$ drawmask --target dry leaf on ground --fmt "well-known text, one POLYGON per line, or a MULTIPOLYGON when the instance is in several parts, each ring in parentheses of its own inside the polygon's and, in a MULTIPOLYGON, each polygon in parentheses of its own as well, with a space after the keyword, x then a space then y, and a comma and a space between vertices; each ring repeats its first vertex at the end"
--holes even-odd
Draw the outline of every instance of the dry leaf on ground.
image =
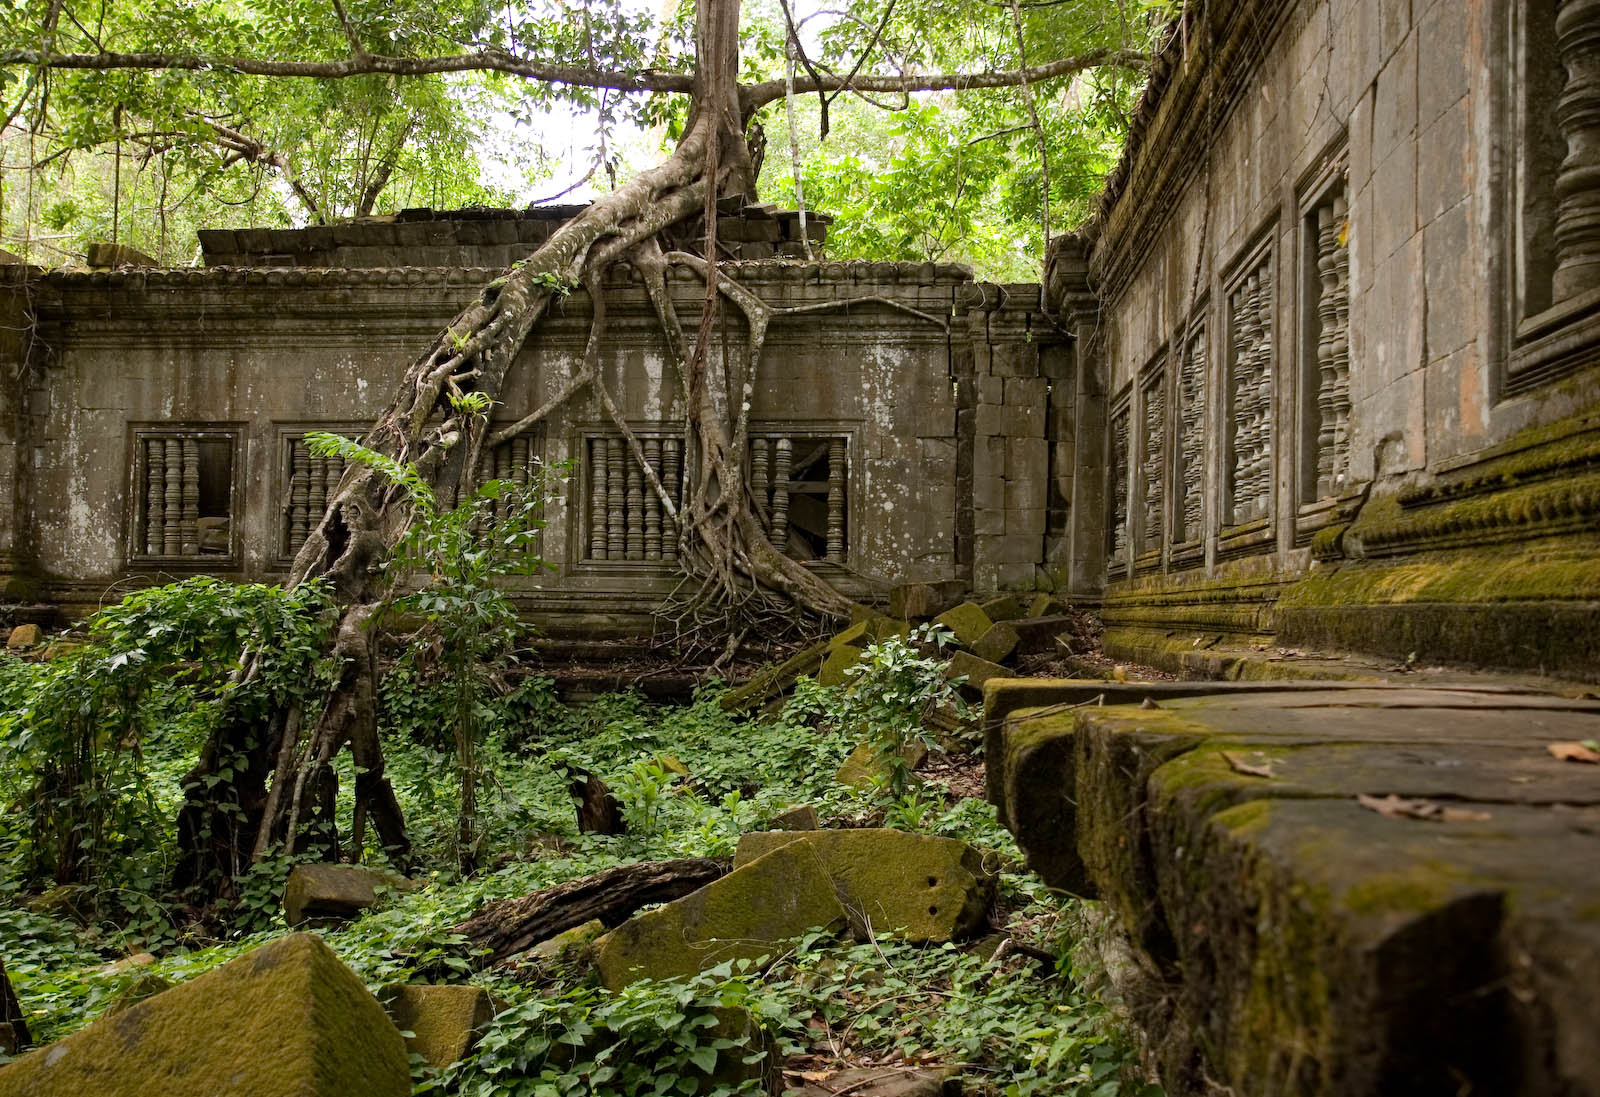
POLYGON ((1581 742, 1555 742, 1547 745, 1547 751, 1555 758, 1565 761, 1594 764, 1600 764, 1600 753, 1581 742))
POLYGON ((1448 806, 1432 801, 1421 799, 1406 799, 1393 794, 1381 798, 1359 793, 1357 799, 1360 806, 1390 818, 1407 818, 1438 822, 1461 822, 1486 821, 1492 817, 1488 812, 1448 806))
POLYGON ((1233 755, 1228 752, 1224 751, 1219 753, 1233 771, 1245 775, 1263 778, 1275 778, 1277 775, 1270 762, 1258 765, 1248 763, 1233 755))

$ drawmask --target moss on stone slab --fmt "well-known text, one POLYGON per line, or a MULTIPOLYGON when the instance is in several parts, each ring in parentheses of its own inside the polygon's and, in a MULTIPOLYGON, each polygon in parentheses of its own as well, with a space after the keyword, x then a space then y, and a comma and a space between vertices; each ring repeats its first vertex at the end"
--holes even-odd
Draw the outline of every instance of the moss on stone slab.
POLYGON ((0 1093, 44 1097, 176 1097, 182 1093, 219 1097, 404 1097, 412 1091, 404 1042, 378 1002, 316 934, 298 933, 272 942, 0 1068, 0 1093))
POLYGON ((892 932, 914 942, 938 942, 963 939, 983 923, 994 894, 996 872, 977 848, 958 840, 885 828, 869 829, 753 832, 741 836, 735 859, 735 869, 776 849, 802 843, 814 852, 824 866, 857 934, 892 932))
POLYGON ((380 998, 396 1028, 412 1035, 404 1039, 408 1052, 418 1054, 431 1067, 445 1067, 464 1058, 501 1007, 484 988, 470 985, 423 985, 391 984, 383 988, 380 998))
POLYGON ((955 635, 957 642, 965 646, 969 646, 981 638, 994 623, 978 604, 971 602, 964 602, 935 617, 935 623, 949 629, 955 635))
POLYGON ((688 977, 725 961, 775 956, 785 944, 813 928, 844 925, 847 918, 820 857, 803 843, 782 846, 685 897, 630 919, 595 942, 595 966, 601 982, 613 991, 643 978, 688 977))

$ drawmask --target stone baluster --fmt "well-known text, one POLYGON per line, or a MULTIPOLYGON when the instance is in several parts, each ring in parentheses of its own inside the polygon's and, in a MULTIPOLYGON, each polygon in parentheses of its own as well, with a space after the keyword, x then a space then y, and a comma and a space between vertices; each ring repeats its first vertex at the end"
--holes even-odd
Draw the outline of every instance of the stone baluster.
POLYGON ((512 464, 512 474, 517 483, 524 486, 529 484, 531 472, 530 443, 526 436, 520 436, 511 440, 512 464))
POLYGON ((625 455, 626 481, 626 551, 628 560, 641 560, 645 558, 644 541, 644 511, 643 474, 638 462, 630 448, 625 455))
POLYGON ((1556 107, 1556 122, 1568 149, 1556 175, 1555 190, 1557 205, 1555 231, 1557 262, 1552 288, 1554 301, 1560 302, 1600 287, 1600 0, 1560 0, 1556 15, 1556 46, 1567 79, 1556 107))
POLYGON ((164 551, 165 505, 166 494, 165 483, 165 442, 160 439, 146 439, 145 444, 146 507, 145 540, 145 554, 159 557, 164 551))
POLYGON ((1180 452, 1181 459, 1182 529, 1177 533, 1180 540, 1192 540, 1199 537, 1202 529, 1203 497, 1205 390, 1207 355, 1206 335, 1203 329, 1190 342, 1188 354, 1180 378, 1180 396, 1183 427, 1180 452))
MULTIPOLYGON (((322 472, 323 500, 323 510, 325 511, 329 503, 335 496, 339 482, 342 478, 345 466, 344 459, 338 456, 326 457, 322 472)), ((312 520, 319 523, 323 513, 319 511, 312 515, 312 520)))
POLYGON ((181 512, 182 508, 182 447, 179 439, 169 438, 164 445, 165 463, 165 489, 163 515, 163 555, 176 556, 181 555, 182 543, 181 512))
POLYGON ((846 444, 844 438, 834 438, 829 441, 828 504, 826 548, 826 560, 843 564, 845 557, 846 455, 846 444))
MULTIPOLYGON (((642 488, 644 495, 644 558, 648 560, 661 560, 662 509, 660 499, 652 486, 645 484, 642 488)), ((652 438, 643 440, 642 444, 648 466, 658 480, 662 472, 661 443, 659 439, 652 438)))
MULTIPOLYGON (((675 505, 681 507, 683 495, 681 488, 682 470, 682 440, 678 438, 663 439, 662 468, 663 484, 675 505)), ((678 525, 675 518, 667 515, 664 523, 662 551, 664 560, 675 561, 678 557, 678 525)))
POLYGON ((315 456, 310 459, 308 466, 307 504, 307 532, 318 527, 327 509, 328 481, 328 474, 332 459, 327 457, 315 456))
POLYGON ((765 438, 752 438, 751 443, 751 471, 752 489, 757 505, 757 510, 764 530, 770 532, 771 524, 771 513, 769 504, 770 480, 770 440, 765 438))
POLYGON ((788 535, 789 478, 792 455, 792 440, 786 437, 776 440, 773 468, 773 497, 770 535, 772 544, 781 552, 786 551, 788 535))
POLYGON ((623 444, 620 438, 610 438, 605 441, 607 452, 607 497, 606 514, 608 559, 621 560, 626 558, 624 471, 623 463, 625 459, 623 444))
POLYGON ((1334 377, 1331 396, 1334 421, 1333 432, 1333 464, 1332 489, 1341 493, 1349 489, 1349 440, 1352 403, 1350 389, 1349 321, 1350 311, 1350 254, 1348 243, 1340 243, 1338 237, 1348 222, 1348 207, 1344 193, 1335 196, 1333 217, 1336 228, 1334 256, 1335 298, 1334 330, 1330 346, 1334 377))
POLYGON ((1144 544, 1146 548, 1160 547, 1163 535, 1164 493, 1163 465, 1165 458, 1165 387, 1163 374, 1159 372, 1146 386, 1144 394, 1145 430, 1143 481, 1144 499, 1144 544))
POLYGON ((185 555, 198 555, 199 461, 198 440, 184 437, 181 441, 182 467, 182 482, 180 524, 181 553, 185 555))
POLYGON ((304 441, 300 439, 292 439, 290 443, 290 477, 287 551, 292 554, 298 551, 308 537, 309 465, 310 457, 304 441))
POLYGON ((590 487, 589 502, 590 558, 601 561, 608 559, 607 511, 608 461, 608 448, 604 439, 592 438, 588 440, 590 449, 590 487))

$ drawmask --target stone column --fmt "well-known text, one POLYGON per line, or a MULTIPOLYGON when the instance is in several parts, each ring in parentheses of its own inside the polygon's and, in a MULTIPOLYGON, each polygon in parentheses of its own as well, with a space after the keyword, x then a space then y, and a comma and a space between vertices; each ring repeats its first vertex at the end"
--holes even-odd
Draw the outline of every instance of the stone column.
POLYGON ((1561 0, 1556 17, 1557 47, 1561 64, 1566 69, 1566 81, 1556 109, 1557 124, 1568 150, 1556 177, 1557 216, 1555 226, 1557 265, 1553 280, 1553 298, 1558 303, 1600 286, 1600 0, 1561 0))
POLYGON ((1069 236, 1054 240, 1047 260, 1047 306, 1057 315, 1060 325, 1074 334, 1072 380, 1059 382, 1075 384, 1074 415, 1075 463, 1072 472, 1071 508, 1068 515, 1066 593, 1074 600, 1096 600, 1104 594, 1107 578, 1108 517, 1107 504, 1109 441, 1107 431, 1107 368, 1096 300, 1088 284, 1088 248, 1080 238, 1069 236))

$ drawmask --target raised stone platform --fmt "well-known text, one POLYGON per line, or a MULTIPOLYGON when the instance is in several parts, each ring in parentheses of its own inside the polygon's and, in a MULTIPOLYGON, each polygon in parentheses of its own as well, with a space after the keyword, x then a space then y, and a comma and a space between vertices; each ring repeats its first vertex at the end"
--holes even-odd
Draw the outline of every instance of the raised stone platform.
POLYGON ((1600 737, 1600 703, 1485 686, 1426 688, 1326 683, 1148 683, 1000 680, 987 684, 989 794, 1037 871, 1053 885, 1104 901, 1133 950, 1124 990, 1170 1095, 1214 1093, 1207 1078, 1240 1095, 1600 1094, 1600 836, 1600 767, 1557 760, 1549 744, 1600 737))

